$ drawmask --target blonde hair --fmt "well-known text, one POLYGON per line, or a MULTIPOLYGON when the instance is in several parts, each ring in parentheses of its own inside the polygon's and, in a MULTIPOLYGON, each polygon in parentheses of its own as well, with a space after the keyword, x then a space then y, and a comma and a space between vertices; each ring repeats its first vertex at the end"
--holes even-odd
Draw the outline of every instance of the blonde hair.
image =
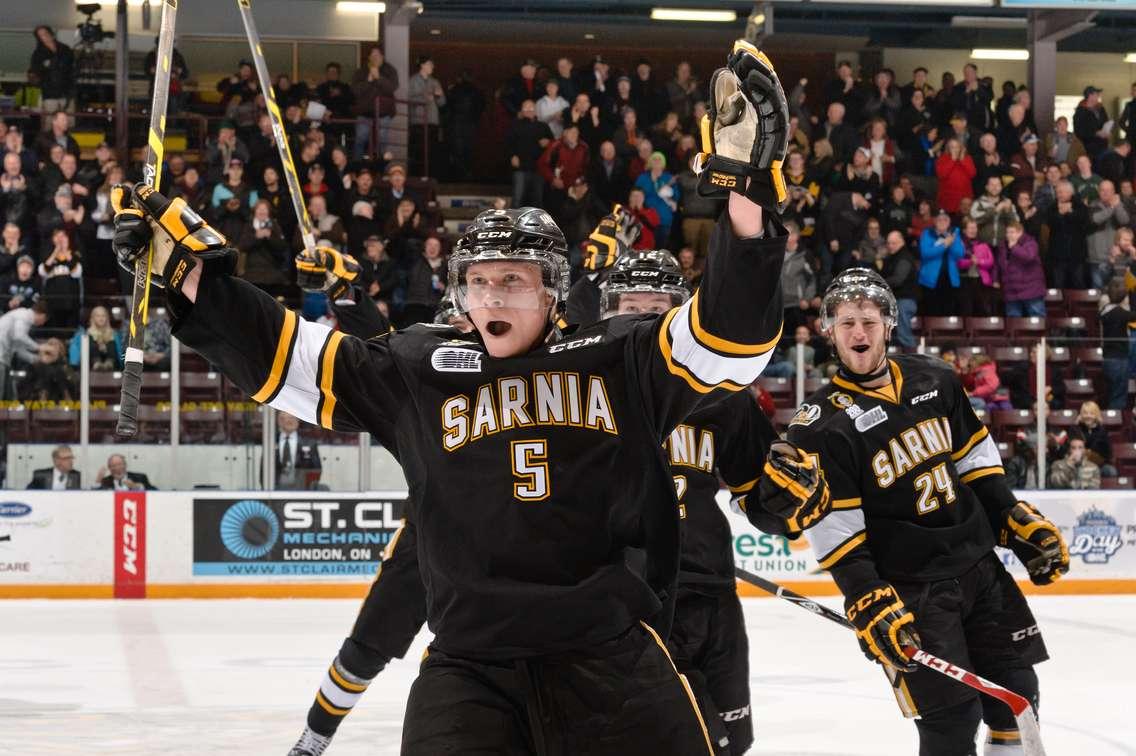
POLYGON ((1099 425, 1102 420, 1102 413, 1100 407, 1095 401, 1089 400, 1082 404, 1078 413, 1077 422, 1080 423, 1084 420, 1091 419, 1095 421, 1094 425, 1099 425))
POLYGON ((89 324, 87 330, 88 335, 94 339, 97 343, 104 344, 114 341, 115 332, 111 324, 110 314, 106 307, 100 305, 92 308, 88 320, 89 324), (105 326, 100 328, 95 326, 93 323, 95 313, 100 311, 107 315, 107 322, 105 326))

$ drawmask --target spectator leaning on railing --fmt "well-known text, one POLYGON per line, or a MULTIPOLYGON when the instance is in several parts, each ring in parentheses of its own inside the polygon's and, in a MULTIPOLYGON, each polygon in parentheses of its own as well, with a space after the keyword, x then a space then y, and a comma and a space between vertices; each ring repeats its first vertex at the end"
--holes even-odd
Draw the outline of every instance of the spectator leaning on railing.
POLYGON ((11 370, 19 364, 30 364, 38 359, 39 344, 30 335, 30 329, 43 327, 47 321, 47 311, 44 303, 38 303, 32 307, 11 309, 0 316, 0 399, 7 400, 15 398, 15 388, 9 379, 11 370))

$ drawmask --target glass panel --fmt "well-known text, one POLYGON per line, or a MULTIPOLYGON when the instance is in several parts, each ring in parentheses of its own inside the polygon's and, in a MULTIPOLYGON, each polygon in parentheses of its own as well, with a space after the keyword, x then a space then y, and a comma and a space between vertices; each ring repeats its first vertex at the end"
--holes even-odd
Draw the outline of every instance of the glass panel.
MULTIPOLYGON (((220 80, 235 74, 236 62, 243 59, 252 60, 248 42, 243 38, 220 40, 189 37, 179 37, 177 43, 178 48, 185 58, 190 70, 192 81, 196 82, 197 89, 212 92, 220 80)), ((292 42, 265 41, 261 44, 269 70, 271 74, 285 73, 292 74, 292 42)))
POLYGON ((355 43, 309 42, 299 42, 298 47, 298 59, 299 77, 314 86, 323 80, 325 66, 332 61, 341 65, 341 78, 349 82, 358 66, 359 54, 359 45, 355 43))

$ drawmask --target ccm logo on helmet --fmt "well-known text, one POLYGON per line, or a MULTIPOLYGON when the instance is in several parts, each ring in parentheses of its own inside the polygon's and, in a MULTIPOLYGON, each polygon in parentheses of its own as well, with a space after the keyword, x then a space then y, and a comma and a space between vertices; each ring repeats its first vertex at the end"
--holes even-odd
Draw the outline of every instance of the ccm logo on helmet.
POLYGON ((477 237, 478 240, 486 240, 491 239, 506 238, 512 236, 512 231, 485 231, 483 232, 478 232, 477 237))
POLYGON ((634 270, 630 272, 632 277, 654 277, 657 271, 651 270, 634 270))

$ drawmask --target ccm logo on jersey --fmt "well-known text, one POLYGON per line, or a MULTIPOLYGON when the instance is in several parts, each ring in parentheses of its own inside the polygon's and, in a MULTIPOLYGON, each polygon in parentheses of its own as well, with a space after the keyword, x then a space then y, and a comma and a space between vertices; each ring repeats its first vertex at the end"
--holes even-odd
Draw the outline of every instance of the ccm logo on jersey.
POLYGON ((938 389, 919 395, 915 397, 911 400, 911 405, 915 405, 921 402, 937 397, 939 392, 938 389))
POLYGON ((567 351, 598 344, 602 341, 603 337, 599 335, 591 337, 570 341, 550 346, 548 351, 551 354, 567 351))
POLYGON ((1011 633, 1011 640, 1017 642, 1025 639, 1028 637, 1039 635, 1040 631, 1036 624, 1027 628, 1015 631, 1011 633))
POLYGON ((736 721, 750 717, 750 706, 748 705, 741 708, 722 712, 719 713, 723 721, 728 722, 736 721))

